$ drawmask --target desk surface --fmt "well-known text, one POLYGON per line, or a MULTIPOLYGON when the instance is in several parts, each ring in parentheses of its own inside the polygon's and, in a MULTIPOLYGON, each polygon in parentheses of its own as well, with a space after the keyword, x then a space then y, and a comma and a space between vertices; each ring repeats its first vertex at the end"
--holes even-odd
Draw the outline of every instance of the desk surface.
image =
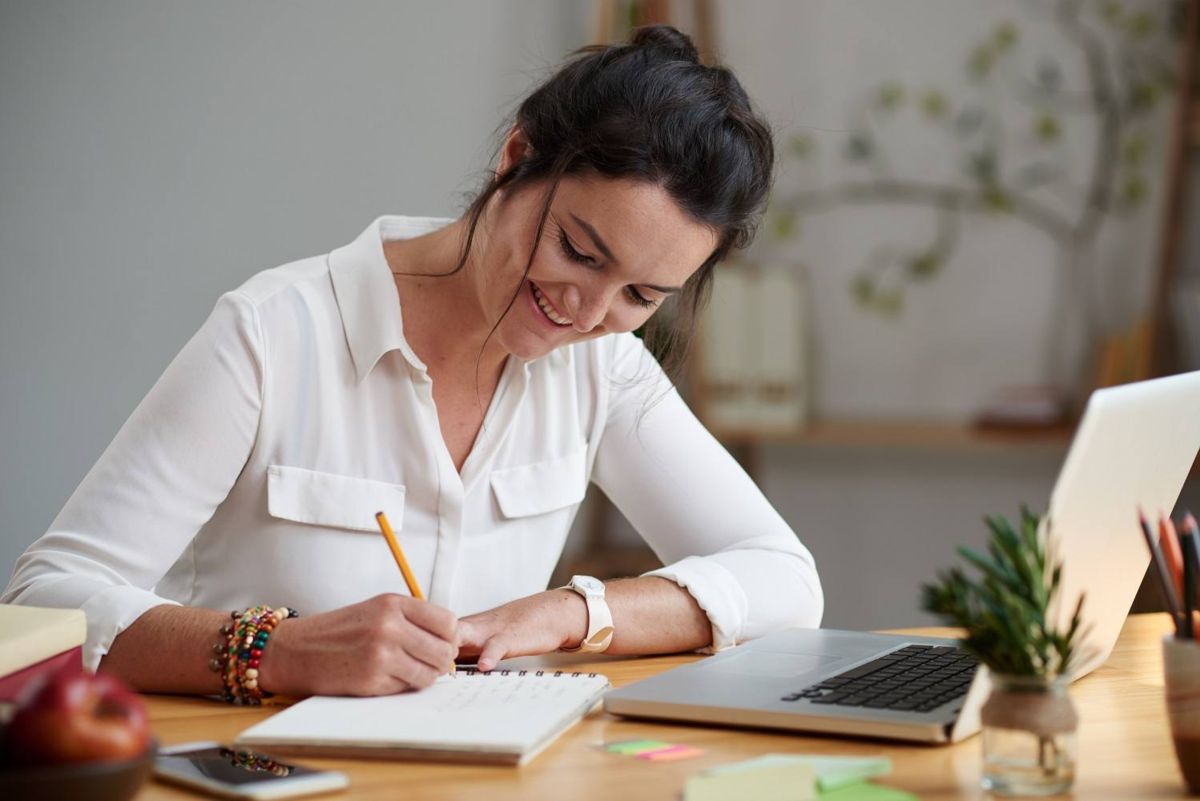
MULTIPOLYGON (((305 759, 306 764, 343 770, 352 781, 349 793, 330 798, 490 801, 573 797, 583 799, 679 799, 687 777, 703 768, 754 757, 767 752, 884 755, 893 759, 894 773, 882 782, 914 793, 925 799, 980 798, 981 742, 979 736, 954 746, 928 746, 633 721, 595 711, 524 768, 391 762, 305 759), (696 746, 706 750, 702 757, 658 764, 620 756, 591 747, 595 743, 643 737, 696 746)), ((1081 719, 1078 735, 1078 774, 1073 799, 1141 799, 1186 797, 1170 739, 1164 703, 1160 639, 1170 626, 1166 615, 1131 615, 1107 664, 1073 686, 1072 693, 1081 719)), ((272 714, 270 709, 230 707, 211 700, 168 696, 148 696, 148 706, 155 735, 164 745, 203 740, 229 741, 243 729, 272 714)), ((700 657, 692 655, 626 659, 552 655, 538 659, 541 664, 580 666, 606 674, 615 688, 700 657)), ((199 797, 153 781, 138 796, 139 801, 199 797)), ((907 632, 945 636, 945 629, 914 629, 907 632)))

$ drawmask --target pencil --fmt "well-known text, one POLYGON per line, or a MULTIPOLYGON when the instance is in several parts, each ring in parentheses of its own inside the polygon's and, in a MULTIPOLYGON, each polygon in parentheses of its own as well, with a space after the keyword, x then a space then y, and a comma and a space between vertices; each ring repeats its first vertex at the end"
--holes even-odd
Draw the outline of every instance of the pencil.
MULTIPOLYGON (((424 596, 410 568, 384 512, 380 511, 376 515, 376 519, 379 526, 405 581, 411 595, 418 600, 424 600, 424 596)), ((456 674, 456 665, 451 664, 450 674, 456 674)))
POLYGON ((417 599, 424 600, 423 594, 410 568, 384 512, 380 511, 376 515, 377 521, 412 596, 417 599))
POLYGON ((1158 544, 1172 577, 1175 588, 1178 593, 1183 593, 1183 574, 1184 568, 1180 540, 1174 523, 1170 516, 1164 515, 1160 512, 1159 525, 1159 537, 1158 544))
POLYGON ((1180 628, 1182 624, 1179 602, 1175 592, 1169 570, 1162 557, 1161 553, 1156 545, 1152 529, 1143 511, 1139 509, 1139 520, 1155 569, 1157 570, 1160 586, 1167 602, 1168 610, 1175 624, 1177 637, 1181 634, 1180 628))
POLYGON ((1192 612, 1195 598, 1195 566, 1196 554, 1193 540, 1190 536, 1184 538, 1182 543, 1183 565, 1183 639, 1195 639, 1195 632, 1192 612))
POLYGON ((1192 547, 1193 554, 1196 558, 1193 562, 1193 566, 1196 572, 1196 576, 1200 581, 1200 527, 1197 526, 1197 521, 1190 511, 1184 510, 1184 517, 1180 527, 1180 540, 1187 538, 1192 539, 1193 549, 1192 547))

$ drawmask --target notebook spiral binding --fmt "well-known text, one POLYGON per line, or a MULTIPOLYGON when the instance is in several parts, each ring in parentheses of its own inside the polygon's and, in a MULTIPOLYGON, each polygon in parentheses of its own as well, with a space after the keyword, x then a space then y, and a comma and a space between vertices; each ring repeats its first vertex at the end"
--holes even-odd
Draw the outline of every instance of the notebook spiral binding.
MULTIPOLYGON (((457 678, 462 675, 473 675, 490 676, 497 673, 501 676, 508 676, 514 672, 513 670, 507 669, 496 671, 481 671, 476 668, 462 668, 450 676, 453 678, 457 678)), ((569 674, 569 678, 577 678, 585 675, 590 678, 595 678, 598 674, 591 672, 586 674, 577 671, 569 674)), ((547 671, 542 670, 538 670, 533 674, 537 677, 542 677, 547 675, 547 671)), ((555 678, 564 676, 564 670, 557 670, 551 675, 555 678)), ((526 676, 530 671, 527 670, 515 671, 518 677, 526 676)))

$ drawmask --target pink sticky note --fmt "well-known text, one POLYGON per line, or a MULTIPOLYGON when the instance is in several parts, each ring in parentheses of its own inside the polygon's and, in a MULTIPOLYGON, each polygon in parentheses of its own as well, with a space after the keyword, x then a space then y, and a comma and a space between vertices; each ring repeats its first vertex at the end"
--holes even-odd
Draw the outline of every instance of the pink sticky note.
POLYGON ((638 759, 643 759, 653 761, 669 761, 694 757, 704 754, 703 750, 683 745, 677 745, 669 748, 644 752, 636 755, 638 759))

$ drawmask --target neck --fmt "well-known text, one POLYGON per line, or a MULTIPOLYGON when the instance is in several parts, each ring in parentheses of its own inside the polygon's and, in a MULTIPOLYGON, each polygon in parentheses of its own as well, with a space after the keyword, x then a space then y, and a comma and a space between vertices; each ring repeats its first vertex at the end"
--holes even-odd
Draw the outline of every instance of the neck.
POLYGON ((434 374, 470 372, 473 376, 477 367, 485 375, 500 369, 508 355, 490 333, 494 322, 490 320, 481 301, 476 282, 478 257, 485 244, 482 240, 483 225, 478 226, 471 256, 460 271, 450 274, 457 265, 467 230, 467 220, 461 219, 441 229, 412 239, 383 242, 385 258, 394 275, 401 302, 404 335, 415 352, 434 374))

